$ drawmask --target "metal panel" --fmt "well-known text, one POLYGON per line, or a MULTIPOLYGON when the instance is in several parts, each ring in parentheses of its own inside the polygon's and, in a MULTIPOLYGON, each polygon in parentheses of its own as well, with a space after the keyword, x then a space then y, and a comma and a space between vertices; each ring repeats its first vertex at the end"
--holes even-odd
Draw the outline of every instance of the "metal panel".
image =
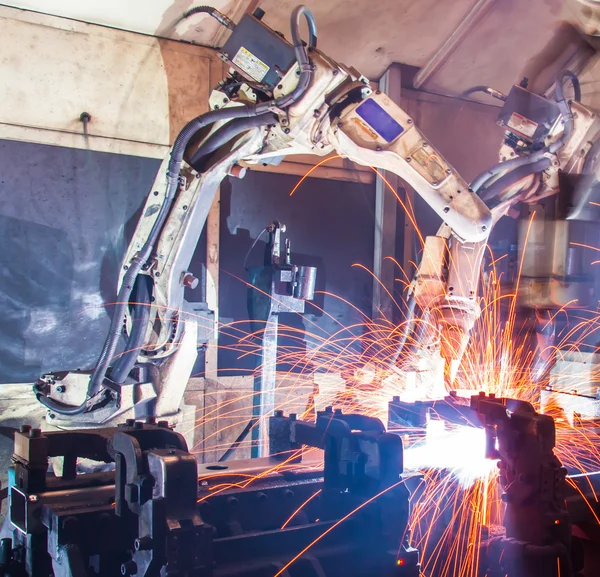
POLYGON ((144 199, 154 179, 159 163, 153 160, 32 144, 0 141, 0 284, 0 351, 0 383, 19 382, 35 379, 41 371, 92 368, 106 336, 110 304, 114 299, 120 262, 144 199))

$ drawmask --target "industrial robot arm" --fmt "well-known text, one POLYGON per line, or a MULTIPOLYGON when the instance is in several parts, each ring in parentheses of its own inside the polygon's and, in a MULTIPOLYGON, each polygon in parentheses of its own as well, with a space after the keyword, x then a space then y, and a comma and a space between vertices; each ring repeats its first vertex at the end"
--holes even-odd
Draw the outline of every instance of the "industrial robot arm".
POLYGON ((147 415, 175 418, 196 358, 198 320, 185 311, 184 290, 196 282, 187 270, 218 186, 227 175, 243 176, 242 164, 270 163, 292 154, 328 155, 333 152, 359 163, 393 172, 409 183, 444 220, 443 233, 427 241, 423 260, 413 283, 414 297, 421 307, 439 309, 442 328, 447 334, 447 356, 458 357, 454 334, 463 344, 479 311, 475 301, 481 256, 493 223, 514 197, 522 198, 523 183, 535 170, 561 163, 552 156, 556 151, 544 151, 538 164, 528 163, 537 153, 506 162, 502 170, 493 169, 483 182, 488 193, 496 186, 500 202, 491 211, 416 128, 411 118, 385 95, 371 88, 367 79, 353 69, 337 63, 317 49, 316 26, 310 10, 298 6, 291 16, 292 44, 264 24, 260 10, 227 27, 234 28, 220 55, 231 67, 228 77, 217 86, 210 98, 211 111, 189 122, 178 136, 152 187, 122 266, 117 297, 109 335, 92 375, 69 373, 44 376, 35 387, 39 400, 48 407, 51 421, 62 426, 87 426, 147 415), (525 176, 511 185, 520 187, 507 201, 503 182, 521 166, 528 166, 525 176), (309 41, 305 46, 298 29, 303 15, 309 24, 309 41), (124 329, 127 337, 124 352, 117 356, 118 344, 124 329), (65 378, 73 381, 65 393, 65 378))

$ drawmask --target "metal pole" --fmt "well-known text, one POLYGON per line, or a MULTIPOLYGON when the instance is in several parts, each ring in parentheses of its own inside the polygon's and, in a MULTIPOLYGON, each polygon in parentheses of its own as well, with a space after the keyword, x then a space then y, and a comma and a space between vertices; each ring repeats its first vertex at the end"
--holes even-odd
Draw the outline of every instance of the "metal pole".
POLYGON ((252 458, 268 456, 269 449, 268 436, 268 418, 273 415, 275 407, 276 375, 278 331, 278 314, 271 313, 266 321, 264 330, 262 334, 262 348, 254 378, 253 413, 253 418, 257 420, 257 425, 252 428, 252 441, 251 454, 252 458))

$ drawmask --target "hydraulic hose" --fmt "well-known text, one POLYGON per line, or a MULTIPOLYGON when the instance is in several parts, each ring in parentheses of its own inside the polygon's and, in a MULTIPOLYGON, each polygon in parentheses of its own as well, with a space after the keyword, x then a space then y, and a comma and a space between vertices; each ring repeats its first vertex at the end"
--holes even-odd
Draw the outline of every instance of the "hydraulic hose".
POLYGON ((84 413, 87 408, 87 400, 79 406, 70 406, 51 399, 46 395, 39 391, 34 392, 38 401, 47 408, 56 413, 68 416, 72 416, 84 413))
POLYGON ((297 101, 307 89, 312 78, 313 68, 308 57, 307 51, 303 43, 300 32, 300 20, 303 15, 307 22, 309 30, 309 48, 314 49, 317 45, 317 31, 315 19, 311 11, 305 6, 298 6, 292 12, 290 21, 291 33, 295 54, 300 70, 300 74, 298 84, 294 90, 289 94, 280 98, 269 104, 265 103, 257 106, 259 113, 263 112, 262 107, 266 112, 271 106, 282 107, 286 107, 297 101))
POLYGON ((116 303, 107 339, 98 360, 95 371, 92 375, 88 388, 88 398, 92 397, 98 393, 111 360, 115 353, 125 316, 126 309, 129 303, 135 281, 141 269, 150 257, 163 225, 167 217, 178 186, 178 180, 185 149, 192 137, 202 128, 217 121, 252 116, 256 114, 256 106, 238 106, 210 111, 190 121, 182 130, 177 137, 173 146, 167 172, 167 189, 163 203, 145 244, 130 263, 127 271, 123 277, 121 287, 117 296, 116 303))
MULTIPOLYGON (((167 172, 167 189, 163 203, 146 242, 142 248, 131 262, 123 278, 105 345, 102 350, 88 386, 87 401, 80 407, 69 408, 77 413, 67 413, 57 407, 56 412, 63 414, 76 414, 85 411, 88 400, 97 394, 105 377, 110 361, 115 353, 126 311, 135 281, 140 271, 150 257, 163 225, 167 217, 178 186, 178 181, 185 150, 191 139, 199 130, 215 122, 240 118, 248 118, 267 113, 273 107, 281 108, 291 105, 301 97, 308 87, 312 78, 313 69, 300 35, 300 20, 303 15, 308 23, 310 36, 309 45, 316 46, 317 37, 314 17, 308 8, 299 5, 291 14, 291 30, 296 57, 300 70, 298 85, 291 93, 276 100, 253 105, 236 106, 211 111, 199 116, 186 124, 177 137, 173 146, 167 172)), ((202 12, 211 13, 207 7, 199 7, 195 13, 202 12)))
POLYGON ((529 176, 543 171, 550 167, 552 162, 550 158, 545 157, 536 162, 519 167, 504 175, 492 184, 480 194, 481 199, 487 203, 498 198, 504 190, 516 184, 520 181, 529 176))
POLYGON ((275 124, 278 118, 271 112, 248 118, 240 118, 227 123, 218 129, 203 142, 196 151, 190 160, 189 164, 198 170, 197 166, 201 164, 202 159, 212 153, 235 137, 253 128, 270 124, 275 124))
POLYGON ((110 380, 117 384, 122 384, 130 373, 140 353, 140 348, 143 346, 150 317, 150 309, 152 282, 151 276, 139 274, 134 287, 134 296, 135 302, 132 307, 131 316, 131 330, 125 346, 125 349, 111 370, 110 375, 110 380))
POLYGON ((565 100, 564 93, 564 88, 563 84, 566 79, 570 80, 573 87, 574 92, 574 96, 573 100, 577 102, 581 102, 581 87, 580 82, 576 74, 569 70, 563 70, 557 78, 556 83, 556 95, 558 101, 565 100))
POLYGON ((545 149, 541 149, 527 156, 517 157, 510 160, 498 163, 475 178, 472 182, 470 187, 473 192, 478 193, 482 186, 503 172, 508 172, 520 167, 531 164, 544 157, 544 155, 547 151, 545 149))
POLYGON ((186 11, 183 15, 182 19, 186 19, 194 15, 201 13, 205 13, 216 19, 221 24, 232 31, 236 26, 234 22, 215 8, 211 6, 202 5, 200 6, 194 7, 186 11))
POLYGON ((503 93, 490 87, 483 85, 479 85, 471 88, 463 92, 461 96, 468 96, 474 93, 481 92, 489 95, 495 98, 504 102, 508 98, 503 93))

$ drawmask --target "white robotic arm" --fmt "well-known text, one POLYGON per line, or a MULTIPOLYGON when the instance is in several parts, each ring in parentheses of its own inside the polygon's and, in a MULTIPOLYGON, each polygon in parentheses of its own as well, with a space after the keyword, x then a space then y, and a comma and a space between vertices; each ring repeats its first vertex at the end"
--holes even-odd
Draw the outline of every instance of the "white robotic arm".
MULTIPOLYGON (((459 357, 479 309, 475 299, 483 250, 494 221, 492 212, 416 128, 411 118, 384 94, 372 90, 367 80, 353 69, 337 63, 316 49, 316 27, 309 11, 301 6, 292 13, 292 45, 261 22, 262 14, 245 15, 229 37, 220 56, 232 66, 229 76, 211 94, 211 111, 190 122, 179 135, 169 156, 160 169, 123 262, 117 302, 107 342, 92 375, 71 373, 43 376, 35 387, 40 401, 48 407, 51 421, 64 427, 91 426, 144 415, 174 419, 196 358, 196 320, 184 312, 184 290, 194 282, 187 270, 219 183, 228 175, 240 176, 243 171, 239 163, 263 163, 279 157, 295 154, 327 155, 334 152, 355 162, 393 172, 410 184, 445 222, 441 235, 427 239, 424 255, 411 290, 420 307, 437 310, 442 330, 442 354, 451 359, 459 357), (299 35, 299 20, 304 14, 309 24, 310 37, 307 51, 299 35), (128 336, 124 353, 116 355, 117 343, 125 325, 128 336), (65 394, 65 378, 74 381, 65 394)), ((529 174, 513 183, 511 197, 502 187, 503 203, 517 198, 527 179, 536 178, 529 174)), ((500 170, 483 180, 503 179, 500 170)), ((496 215, 506 207, 501 202, 495 209, 496 215)))

